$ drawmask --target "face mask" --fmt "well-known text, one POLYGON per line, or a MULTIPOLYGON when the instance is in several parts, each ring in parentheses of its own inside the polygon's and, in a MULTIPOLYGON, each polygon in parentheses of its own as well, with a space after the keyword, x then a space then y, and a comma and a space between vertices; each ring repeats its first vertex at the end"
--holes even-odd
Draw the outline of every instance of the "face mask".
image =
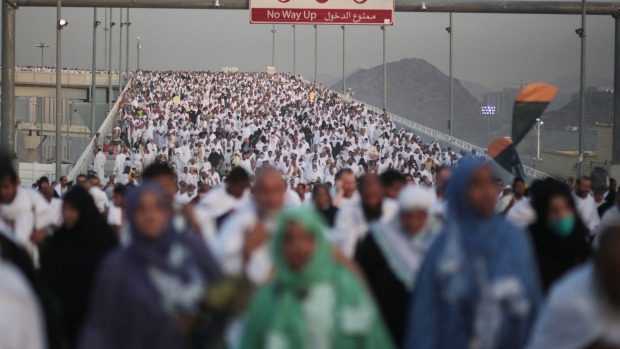
POLYGON ((572 232, 574 228, 575 224, 575 217, 576 216, 572 215, 567 217, 556 219, 549 222, 549 226, 553 232, 556 236, 561 237, 565 237, 569 236, 572 232))

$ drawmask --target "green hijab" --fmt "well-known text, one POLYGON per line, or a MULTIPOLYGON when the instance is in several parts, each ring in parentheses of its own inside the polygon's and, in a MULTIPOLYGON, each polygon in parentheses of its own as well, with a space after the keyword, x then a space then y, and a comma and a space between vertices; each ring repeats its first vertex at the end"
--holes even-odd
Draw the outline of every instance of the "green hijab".
POLYGON ((333 259, 331 247, 326 238, 327 228, 321 216, 314 209, 304 208, 298 208, 285 211, 280 217, 272 241, 272 254, 276 276, 274 281, 260 289, 255 295, 247 317, 241 349, 356 349, 373 348, 390 349, 394 348, 375 307, 362 284, 347 270, 333 259), (314 254, 301 271, 295 272, 288 267, 282 251, 282 245, 288 226, 292 222, 297 223, 313 236, 315 241, 314 254))

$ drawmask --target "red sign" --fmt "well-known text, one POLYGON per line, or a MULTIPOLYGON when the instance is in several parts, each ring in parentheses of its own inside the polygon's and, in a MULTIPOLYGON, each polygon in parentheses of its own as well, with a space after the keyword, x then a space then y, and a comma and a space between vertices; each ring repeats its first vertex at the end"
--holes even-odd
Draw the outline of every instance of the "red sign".
POLYGON ((394 0, 250 0, 250 23, 255 24, 317 24, 352 25, 393 25, 394 13, 394 0))

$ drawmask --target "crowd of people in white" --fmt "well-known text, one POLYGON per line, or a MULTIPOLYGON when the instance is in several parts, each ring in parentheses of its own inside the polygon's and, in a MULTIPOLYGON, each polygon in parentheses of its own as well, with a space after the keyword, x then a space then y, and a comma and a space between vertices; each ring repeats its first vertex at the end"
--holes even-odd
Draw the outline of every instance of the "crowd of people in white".
MULTIPOLYGON (((391 168, 412 177, 413 182, 433 185, 436 169, 440 165, 453 166, 463 155, 441 147, 437 141, 426 144, 413 134, 402 129, 398 130, 389 119, 370 110, 362 105, 345 101, 333 92, 290 75, 270 75, 262 73, 244 73, 154 72, 138 74, 135 79, 134 97, 128 100, 112 135, 105 140, 102 152, 116 155, 114 170, 117 182, 126 183, 135 179, 131 172, 138 172, 155 161, 169 161, 178 172, 180 184, 197 186, 198 182, 212 186, 218 186, 232 167, 239 166, 251 174, 264 165, 277 167, 293 187, 300 183, 335 183, 334 175, 343 168, 351 169, 358 178, 366 173, 382 173, 391 168)), ((101 155, 94 165, 99 178, 104 178, 101 155)))
MULTIPOLYGON (((303 207, 293 216, 311 226, 316 217, 327 224, 313 239, 327 239, 323 256, 368 282, 392 337, 384 347, 418 348, 429 339, 449 341, 448 345, 427 347, 463 347, 490 333, 502 343, 488 348, 522 348, 528 339, 541 302, 538 272, 544 293, 568 271, 588 261, 592 241, 602 228, 620 227, 615 181, 593 187, 591 177, 579 177, 574 190, 551 178, 527 186, 517 177, 509 187, 496 177, 485 154, 466 154, 420 138, 359 102, 349 101, 330 90, 289 74, 202 72, 137 72, 120 104, 112 133, 95 139, 93 170, 72 180, 62 177, 55 183, 41 177, 36 191, 20 187, 15 170, 0 167, 0 243, 3 250, 18 244, 41 270, 56 293, 66 292, 66 310, 75 307, 80 315, 67 339, 78 348, 107 347, 132 348, 132 340, 114 343, 114 339, 145 338, 143 348, 177 348, 140 334, 171 328, 186 310, 168 308, 168 301, 194 307, 211 280, 242 275, 244 282, 226 290, 233 294, 269 283, 275 275, 287 287, 297 283, 306 288, 302 267, 300 277, 289 277, 278 264, 275 235, 299 239, 291 226, 278 224, 290 207, 303 207), (127 252, 128 263, 104 263, 102 275, 112 275, 117 284, 102 278, 94 287, 91 278, 100 262, 91 260, 92 251, 101 248, 81 232, 100 229, 127 248, 113 254, 112 261, 127 252), (117 315, 105 321, 97 316, 122 306, 115 299, 126 299, 137 311, 120 310, 119 314, 162 314, 163 323, 135 320, 136 327, 117 326, 117 315), (178 261, 183 258, 206 259, 214 268, 193 288, 182 285, 198 272, 178 261), (463 302, 445 295, 463 291, 460 281, 470 285, 466 309, 491 304, 494 313, 461 314, 463 302), (92 287, 97 293, 86 324, 86 306, 72 304, 77 288, 86 300, 92 287), (442 325, 425 332, 428 313, 463 324, 451 328, 442 325), (508 275, 513 279, 479 280, 477 271, 483 258, 490 275, 508 275), (149 303, 132 291, 142 287, 153 287, 149 303), (60 282, 57 276, 89 281, 76 287, 60 282), (494 295, 505 280, 511 280, 508 295, 494 295), (511 322, 512 326, 480 327, 481 320, 494 324, 511 322), (445 285, 434 281, 446 275, 457 278, 445 285), (168 275, 181 275, 175 287, 170 287, 168 275), (137 255, 134 267, 148 271, 124 270, 137 255), (449 262, 456 267, 446 271, 436 268, 449 262), (408 316, 407 305, 414 294, 413 311, 408 316), (106 173, 108 157, 114 162, 113 171, 106 173), (64 266, 84 268, 82 273, 73 273, 64 266), (93 265, 80 265, 81 259, 91 261, 93 265), (106 223, 92 227, 92 219, 106 223), (135 275, 149 275, 144 283, 135 275), (466 329, 478 325, 473 335, 466 329), (466 258, 469 252, 480 260, 466 258)), ((584 327, 575 332, 588 340, 618 344, 617 325, 595 311, 590 317, 605 331, 584 327)), ((544 327, 556 324, 558 315, 550 307, 533 334, 532 348, 568 347, 552 345, 565 337, 544 327)), ((244 325, 243 311, 238 309, 229 313, 223 336, 230 347, 238 347, 241 338, 252 338, 242 325, 262 327, 250 320, 244 325)), ((298 247, 286 256, 288 265, 315 263, 298 260, 306 247, 298 247)), ((20 334, 20 326, 5 322, 3 326, 20 334)), ((172 331, 163 335, 176 343, 179 336, 172 331)), ((583 289, 584 296, 596 301, 596 294, 583 289)), ((263 347, 248 341, 242 348, 263 347)), ((606 286, 618 294, 617 283, 606 286)), ((44 345, 22 345, 26 348, 40 348, 44 345)), ((370 325, 363 334, 373 336, 370 325)), ((603 280, 616 280, 607 274, 603 280)))

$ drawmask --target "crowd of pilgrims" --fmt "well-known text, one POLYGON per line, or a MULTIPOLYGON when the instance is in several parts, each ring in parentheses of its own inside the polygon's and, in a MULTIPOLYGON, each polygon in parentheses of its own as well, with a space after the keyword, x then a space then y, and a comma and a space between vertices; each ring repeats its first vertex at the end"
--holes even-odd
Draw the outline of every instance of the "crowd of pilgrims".
POLYGON ((231 168, 238 165, 253 175, 259 167, 268 165, 278 167, 291 185, 314 183, 335 184, 335 174, 343 168, 351 169, 357 178, 366 173, 382 173, 391 168, 413 177, 414 181, 432 184, 437 166, 454 164, 463 156, 449 149, 441 149, 437 141, 426 144, 413 134, 402 129, 398 131, 390 120, 359 103, 348 103, 329 90, 289 75, 270 75, 263 73, 223 73, 158 72, 138 74, 135 79, 134 95, 127 101, 112 134, 104 139, 99 159, 94 165, 99 178, 104 179, 105 154, 114 155, 114 174, 117 182, 127 184, 148 165, 158 161, 170 162, 179 175, 179 180, 187 186, 200 182, 216 187, 231 168))
POLYGON ((497 177, 488 159, 480 154, 457 154, 434 143, 426 144, 408 132, 397 130, 390 121, 358 104, 343 101, 328 90, 287 75, 162 72, 140 72, 122 110, 113 134, 100 142, 97 136, 93 169, 69 182, 66 176, 54 183, 43 177, 31 188, 22 187, 7 155, 0 158, 0 349, 85 348, 91 349, 183 348, 300 349, 395 348, 516 348, 620 348, 620 201, 615 182, 600 170, 569 185, 551 178, 527 184, 518 177, 508 186, 497 177), (115 156, 114 173, 105 175, 106 156, 115 156))

